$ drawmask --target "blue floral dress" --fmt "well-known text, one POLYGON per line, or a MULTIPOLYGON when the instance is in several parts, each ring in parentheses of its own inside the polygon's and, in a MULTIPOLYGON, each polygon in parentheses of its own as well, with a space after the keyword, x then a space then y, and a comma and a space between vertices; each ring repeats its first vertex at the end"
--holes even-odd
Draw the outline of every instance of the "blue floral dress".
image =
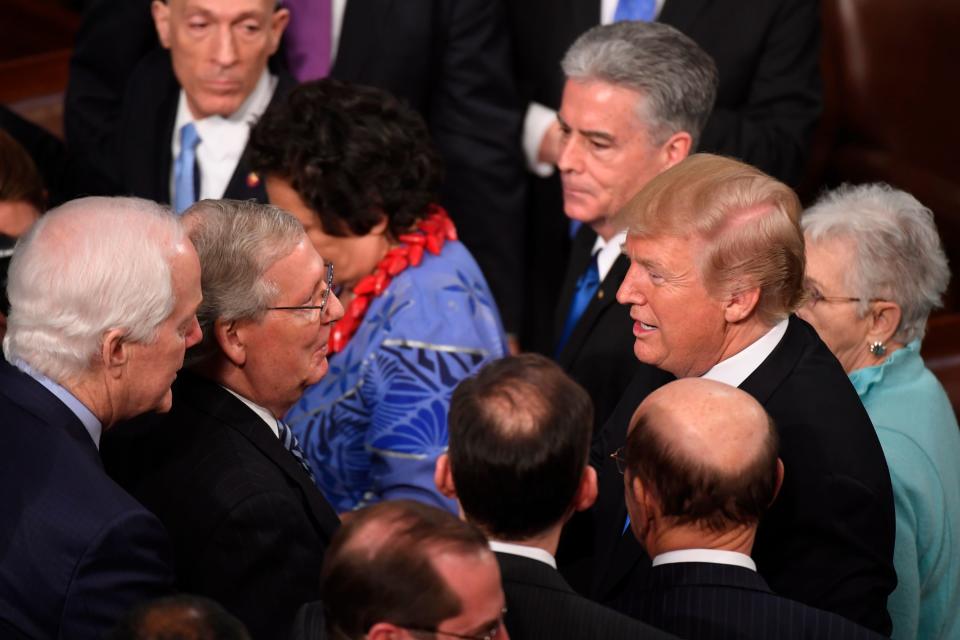
POLYGON ((321 490, 339 513, 386 499, 414 499, 455 511, 455 503, 441 495, 432 482, 436 458, 447 450, 447 414, 453 389, 459 382, 508 351, 497 307, 476 262, 459 241, 446 242, 440 255, 425 254, 422 263, 398 274, 379 298, 374 298, 355 335, 343 351, 330 357, 330 371, 321 381, 309 388, 285 418, 301 444, 321 490))

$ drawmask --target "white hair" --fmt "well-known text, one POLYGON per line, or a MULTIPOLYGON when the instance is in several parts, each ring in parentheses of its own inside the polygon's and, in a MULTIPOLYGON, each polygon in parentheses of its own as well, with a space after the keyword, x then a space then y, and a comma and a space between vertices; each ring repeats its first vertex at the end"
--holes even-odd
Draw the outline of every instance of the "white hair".
POLYGON ((867 313, 870 299, 878 298, 895 302, 901 307, 902 318, 894 338, 898 342, 906 343, 923 337, 929 313, 942 304, 942 296, 950 280, 950 271, 934 221, 933 213, 910 194, 881 183, 856 186, 845 185, 823 195, 802 217, 802 226, 810 242, 837 240, 849 243, 853 250, 854 263, 847 273, 845 285, 849 287, 850 295, 861 298, 858 308, 861 317, 867 313))
POLYGON ((104 333, 112 329, 123 329, 127 341, 148 343, 155 339, 158 326, 169 316, 175 306, 170 259, 187 237, 178 219, 165 208, 153 202, 134 198, 91 197, 71 201, 43 215, 17 244, 9 269, 7 290, 11 309, 3 349, 9 362, 21 361, 61 384, 90 370, 101 347, 104 333))

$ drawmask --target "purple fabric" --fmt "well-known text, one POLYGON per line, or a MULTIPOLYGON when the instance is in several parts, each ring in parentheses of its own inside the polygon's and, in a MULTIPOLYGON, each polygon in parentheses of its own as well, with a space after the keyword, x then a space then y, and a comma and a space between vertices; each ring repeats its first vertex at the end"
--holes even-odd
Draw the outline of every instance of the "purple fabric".
POLYGON ((290 9, 290 21, 285 33, 287 59, 291 72, 301 82, 323 78, 329 73, 332 55, 331 49, 332 41, 332 0, 286 0, 284 5, 290 9))

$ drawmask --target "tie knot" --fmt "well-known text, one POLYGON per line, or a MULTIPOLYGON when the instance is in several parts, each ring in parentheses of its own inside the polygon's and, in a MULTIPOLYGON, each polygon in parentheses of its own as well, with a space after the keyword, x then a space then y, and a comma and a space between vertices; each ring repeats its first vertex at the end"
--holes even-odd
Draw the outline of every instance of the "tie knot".
POLYGON ((180 132, 181 146, 184 149, 193 149, 200 143, 200 138, 195 125, 193 122, 189 122, 182 127, 180 132))

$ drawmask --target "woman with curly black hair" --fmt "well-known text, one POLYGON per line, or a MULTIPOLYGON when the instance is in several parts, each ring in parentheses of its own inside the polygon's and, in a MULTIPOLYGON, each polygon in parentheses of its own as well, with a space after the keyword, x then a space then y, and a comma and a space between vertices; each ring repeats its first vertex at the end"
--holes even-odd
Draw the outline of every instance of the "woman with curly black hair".
POLYGON ((442 174, 438 155, 430 142, 425 124, 416 113, 382 90, 327 79, 302 85, 263 116, 250 135, 254 170, 265 177, 269 199, 299 218, 318 251, 333 263, 346 316, 333 327, 330 343, 330 374, 309 389, 285 418, 302 445, 320 488, 341 513, 382 499, 411 498, 455 510, 455 503, 440 495, 433 483, 434 462, 447 446, 446 416, 453 387, 486 363, 506 354, 506 341, 493 297, 474 259, 458 240, 451 218, 434 202, 442 174))

